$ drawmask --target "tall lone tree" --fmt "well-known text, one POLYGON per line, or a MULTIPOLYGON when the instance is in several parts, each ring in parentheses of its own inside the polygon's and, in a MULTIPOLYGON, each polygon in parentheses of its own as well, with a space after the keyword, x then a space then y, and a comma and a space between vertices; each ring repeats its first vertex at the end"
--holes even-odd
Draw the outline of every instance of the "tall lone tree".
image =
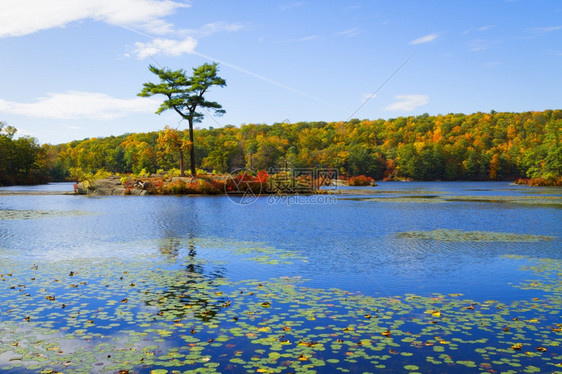
MULTIPOLYGON (((225 113, 221 105, 216 102, 207 101, 204 96, 212 86, 217 86, 222 87, 226 86, 226 81, 217 75, 218 69, 218 63, 210 64, 206 63, 193 69, 193 75, 188 77, 187 72, 182 69, 173 71, 166 68, 158 68, 149 64, 149 70, 160 78, 160 84, 150 83, 143 83, 144 88, 137 96, 146 97, 161 94, 167 98, 160 106, 156 113, 159 114, 167 110, 173 109, 184 119, 188 120, 189 128, 190 152, 190 168, 192 176, 196 176, 193 127, 193 124, 201 121, 205 115, 196 110, 200 109, 206 110, 209 109, 213 111, 215 115, 221 115, 225 113)), ((183 165, 180 165, 182 177, 184 174, 183 165)))

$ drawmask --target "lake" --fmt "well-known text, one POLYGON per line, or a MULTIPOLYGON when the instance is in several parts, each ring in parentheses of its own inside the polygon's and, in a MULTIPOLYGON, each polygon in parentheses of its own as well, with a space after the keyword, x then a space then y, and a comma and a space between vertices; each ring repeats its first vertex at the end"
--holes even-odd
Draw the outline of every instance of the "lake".
POLYGON ((72 191, 72 184, 0 188, 0 370, 4 372, 125 373, 199 372, 204 373, 351 373, 550 372, 562 371, 562 189, 516 186, 506 182, 385 182, 376 187, 357 188, 339 187, 328 195, 260 197, 251 203, 226 196, 78 196, 55 194, 59 191, 72 191))

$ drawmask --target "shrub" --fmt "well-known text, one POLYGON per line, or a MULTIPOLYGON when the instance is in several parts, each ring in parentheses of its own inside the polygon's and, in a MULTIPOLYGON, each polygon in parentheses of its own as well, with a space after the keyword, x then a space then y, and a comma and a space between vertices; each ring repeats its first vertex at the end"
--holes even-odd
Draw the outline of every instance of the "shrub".
POLYGON ((562 177, 558 177, 560 178, 548 178, 550 179, 542 178, 532 178, 528 181, 528 185, 531 186, 562 186, 562 177))
POLYGON ((169 170, 168 171, 166 174, 167 177, 179 177, 180 175, 180 170, 176 168, 173 168, 169 170))
POLYGON ((264 170, 260 171, 259 171, 256 178, 257 181, 265 185, 266 184, 267 184, 269 178, 269 174, 264 170))
POLYGON ((213 180, 203 179, 199 179, 198 182, 198 187, 197 185, 198 192, 196 193, 209 194, 213 194, 211 195, 219 194, 224 192, 224 185, 218 182, 213 180))
POLYGON ((175 182, 164 185, 161 181, 152 187, 157 191, 161 191, 162 194, 167 195, 199 194, 214 195, 224 193, 225 189, 224 183, 208 178, 201 178, 189 183, 185 180, 181 179, 175 182))
POLYGON ((149 173, 146 169, 142 169, 137 175, 139 177, 149 177, 150 175, 150 171, 149 173))
POLYGON ((348 186, 369 186, 374 184, 374 178, 362 175, 361 175, 357 176, 354 176, 349 178, 347 182, 348 182, 348 186))
POLYGON ((186 194, 188 190, 188 184, 183 180, 179 180, 179 181, 167 184, 167 185, 162 188, 162 193, 165 195, 173 195, 186 194))

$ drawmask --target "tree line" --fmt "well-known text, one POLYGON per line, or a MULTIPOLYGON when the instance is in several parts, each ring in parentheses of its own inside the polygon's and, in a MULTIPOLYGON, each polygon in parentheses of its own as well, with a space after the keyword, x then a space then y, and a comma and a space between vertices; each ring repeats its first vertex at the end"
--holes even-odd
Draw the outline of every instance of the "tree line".
POLYGON ((47 156, 50 146, 41 146, 35 138, 26 136, 15 138, 17 132, 16 128, 0 121, 0 185, 27 184, 35 184, 44 183, 49 180, 49 170, 51 166, 47 161, 47 156))
POLYGON ((179 155, 175 144, 193 144, 196 167, 210 173, 226 173, 236 169, 246 168, 258 171, 285 168, 331 168, 346 176, 366 175, 375 179, 454 180, 514 180, 520 178, 542 178, 553 181, 560 180, 562 165, 562 110, 546 110, 541 112, 452 114, 432 116, 428 114, 384 120, 352 120, 345 122, 311 122, 263 124, 244 124, 239 127, 228 125, 222 128, 195 129, 193 142, 189 142, 189 131, 166 128, 160 131, 79 140, 57 145, 40 145, 36 139, 27 136, 15 138, 16 129, 0 122, 0 185, 14 184, 39 183, 48 180, 59 181, 79 174, 97 172, 147 174, 165 171, 178 167, 179 155))
MULTIPOLYGON (((60 180, 78 172, 94 173, 101 170, 113 173, 155 173, 177 168, 179 159, 178 148, 172 144, 193 144, 196 167, 210 173, 226 173, 239 168, 248 168, 256 171, 285 168, 331 168, 346 176, 366 175, 376 179, 453 180, 512 180, 520 178, 541 178, 558 181, 561 177, 562 159, 562 110, 546 110, 541 112, 452 114, 432 116, 428 114, 384 120, 352 120, 345 122, 311 122, 263 124, 244 124, 239 127, 228 125, 222 128, 195 129, 193 142, 189 142, 189 131, 166 128, 160 131, 80 140, 58 145, 38 146, 32 138, 21 138, 13 142, 29 143, 35 151, 36 161, 32 163, 21 154, 20 165, 31 165, 9 169, 0 165, 2 173, 9 170, 20 176, 35 170, 46 172, 54 180, 60 180)), ((11 137, 2 134, 2 142, 11 137)), ((7 160, 2 156, 3 165, 7 160)))

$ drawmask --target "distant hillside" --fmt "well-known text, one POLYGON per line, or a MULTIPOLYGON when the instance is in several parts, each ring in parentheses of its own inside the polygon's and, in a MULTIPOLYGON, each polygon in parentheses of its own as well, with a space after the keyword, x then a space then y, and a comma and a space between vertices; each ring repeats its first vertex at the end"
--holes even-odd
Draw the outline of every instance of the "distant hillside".
MULTIPOLYGON (((196 163, 199 168, 222 173, 239 168, 265 170, 287 166, 294 168, 333 168, 343 175, 366 175, 376 179, 453 180, 514 180, 520 178, 542 178, 552 181, 560 180, 562 161, 562 110, 546 110, 541 112, 452 114, 432 116, 428 114, 384 120, 352 120, 348 122, 317 122, 277 123, 272 125, 254 124, 197 130, 195 134, 196 163)), ((52 176, 56 178, 67 176, 73 170, 88 172, 103 170, 115 173, 152 173, 177 167, 177 154, 168 152, 158 140, 159 132, 129 134, 113 137, 87 139, 49 147, 47 163, 52 176)), ((186 138, 187 131, 179 131, 179 138, 186 138)))

